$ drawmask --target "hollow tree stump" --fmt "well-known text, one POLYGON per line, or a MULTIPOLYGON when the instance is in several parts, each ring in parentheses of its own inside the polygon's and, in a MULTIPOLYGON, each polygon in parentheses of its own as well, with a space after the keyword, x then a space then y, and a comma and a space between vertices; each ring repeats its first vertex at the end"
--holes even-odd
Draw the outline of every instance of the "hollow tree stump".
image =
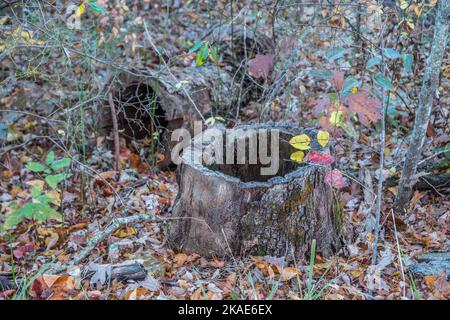
POLYGON ((320 148, 316 139, 316 131, 296 128, 289 124, 271 124, 242 125, 226 132, 222 131, 224 141, 231 137, 223 149, 224 155, 228 147, 236 156, 239 142, 244 142, 247 151, 256 132, 268 132, 267 141, 258 139, 258 147, 267 145, 271 154, 276 155, 277 151, 271 144, 272 134, 279 145, 279 168, 274 174, 262 175, 260 169, 266 167, 258 154, 257 163, 252 164, 248 159, 242 164, 219 164, 217 158, 216 143, 221 143, 219 138, 199 144, 199 135, 192 140, 191 147, 185 149, 182 154, 182 162, 177 169, 177 181, 179 185, 179 191, 172 209, 173 218, 168 235, 168 244, 176 250, 180 249, 186 252, 195 252, 207 256, 242 255, 251 254, 283 256, 291 254, 292 249, 298 258, 307 251, 312 239, 316 239, 318 251, 328 257, 340 247, 340 222, 338 205, 332 189, 324 181, 325 168, 319 166, 293 163, 290 159, 291 152, 296 151, 288 142, 292 136, 304 133, 311 137, 313 148, 320 148), (279 131, 279 138, 276 137, 275 131, 279 131), (203 153, 205 161, 201 161, 203 153))
MULTIPOLYGON (((149 76, 140 76, 125 72, 116 77, 111 85, 114 97, 114 102, 121 135, 129 140, 142 139, 146 136, 150 138, 157 132, 159 139, 160 153, 164 154, 165 158, 159 166, 164 167, 170 164, 170 153, 172 146, 170 135, 173 130, 183 127, 187 129, 192 129, 194 121, 200 120, 207 117, 213 111, 213 107, 217 108, 231 104, 231 90, 229 86, 223 84, 231 82, 231 77, 225 72, 212 65, 198 67, 188 67, 184 68, 174 67, 169 70, 165 67, 161 70, 152 70, 149 76)), ((95 120, 97 135, 108 136, 112 131, 112 119, 110 105, 106 102, 95 115, 95 120)))

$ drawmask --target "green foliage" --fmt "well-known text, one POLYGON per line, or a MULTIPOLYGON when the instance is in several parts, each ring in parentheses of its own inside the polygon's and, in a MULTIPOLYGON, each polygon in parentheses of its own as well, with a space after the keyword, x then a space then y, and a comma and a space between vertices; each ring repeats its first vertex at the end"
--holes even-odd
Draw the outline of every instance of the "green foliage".
POLYGON ((399 58, 400 56, 400 55, 395 49, 389 48, 385 48, 384 51, 384 55, 388 58, 394 60, 399 58))
POLYGON ((102 14, 105 13, 106 10, 105 7, 97 3, 97 0, 89 0, 88 3, 89 7, 96 13, 98 14, 102 14))
MULTIPOLYGON (((30 192, 31 202, 29 202, 17 209, 7 216, 2 227, 5 230, 14 227, 26 219, 35 220, 39 222, 43 222, 47 220, 62 220, 62 215, 50 205, 56 200, 50 194, 45 192, 42 186, 34 186, 30 192)), ((39 175, 42 173, 48 174, 43 178, 52 191, 56 190, 59 183, 67 179, 73 175, 69 173, 58 173, 55 171, 68 167, 71 163, 71 159, 67 158, 55 159, 55 153, 52 151, 47 154, 45 161, 45 165, 38 162, 29 162, 26 167, 31 171, 39 175)))
POLYGON ((332 264, 330 264, 322 275, 317 282, 313 285, 314 264, 316 253, 316 239, 312 239, 311 249, 310 262, 308 274, 308 278, 307 289, 305 293, 305 300, 312 300, 319 299, 322 295, 324 290, 336 280, 334 279, 324 283, 325 277, 331 269, 332 264), (320 289, 319 287, 323 282, 323 286, 320 289))
POLYGON ((343 48, 331 48, 325 52, 325 58, 329 61, 331 62, 340 58, 343 57, 346 52, 347 51, 343 48))
POLYGON ((196 64, 197 66, 201 66, 210 58, 213 62, 217 64, 218 62, 218 55, 217 51, 213 48, 212 48, 208 42, 198 41, 190 48, 189 53, 192 53, 197 52, 196 59, 196 64))
POLYGON ((379 56, 375 56, 371 58, 367 61, 366 69, 370 69, 378 65, 382 62, 382 58, 379 56))
POLYGON ((350 76, 346 78, 343 84, 342 94, 345 95, 349 95, 352 91, 353 88, 358 87, 359 87, 359 81, 355 78, 352 76, 350 76))
POLYGON ((393 91, 394 90, 394 86, 390 80, 382 74, 380 73, 379 73, 374 76, 373 80, 384 89, 387 90, 393 91))
POLYGON ((412 72, 412 68, 414 60, 413 56, 412 54, 402 53, 402 57, 403 69, 406 74, 410 74, 412 72))
POLYGON ((310 76, 319 80, 326 80, 331 78, 332 77, 332 73, 330 70, 324 69, 317 69, 315 70, 311 70, 309 73, 310 76))

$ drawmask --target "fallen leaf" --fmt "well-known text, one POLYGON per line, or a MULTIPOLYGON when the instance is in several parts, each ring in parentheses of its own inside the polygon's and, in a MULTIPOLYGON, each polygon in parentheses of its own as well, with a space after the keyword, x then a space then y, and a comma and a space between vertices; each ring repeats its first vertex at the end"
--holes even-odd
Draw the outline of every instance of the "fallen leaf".
POLYGON ((253 59, 249 60, 248 64, 249 68, 249 73, 252 77, 259 78, 264 77, 262 78, 267 78, 273 65, 273 61, 274 55, 272 54, 269 54, 265 55, 258 55, 253 59))
POLYGON ((135 234, 137 234, 137 230, 133 227, 129 226, 124 227, 126 228, 122 228, 116 231, 113 235, 120 238, 126 238, 131 236, 135 234))
POLYGON ((300 274, 300 271, 298 269, 291 267, 287 267, 283 269, 281 273, 281 281, 287 281, 295 277, 300 274))

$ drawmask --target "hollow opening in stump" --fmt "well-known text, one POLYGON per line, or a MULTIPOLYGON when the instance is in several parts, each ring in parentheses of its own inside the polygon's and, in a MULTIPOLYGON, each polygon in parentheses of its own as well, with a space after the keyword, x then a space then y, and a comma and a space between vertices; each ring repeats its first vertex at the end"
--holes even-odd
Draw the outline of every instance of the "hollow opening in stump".
POLYGON ((238 178, 243 182, 250 182, 255 181, 264 182, 274 177, 278 176, 282 177, 296 170, 301 165, 289 159, 291 154, 297 150, 288 143, 293 135, 283 132, 278 131, 278 140, 275 134, 272 141, 272 132, 269 130, 262 130, 249 133, 235 135, 232 137, 224 132, 223 139, 223 163, 219 163, 215 162, 206 166, 208 169, 238 178), (233 162, 229 163, 227 156, 231 151, 234 155, 233 162), (263 138, 264 134, 268 138, 263 138))
POLYGON ((141 83, 133 83, 117 94, 116 101, 118 101, 117 110, 118 125, 120 130, 122 130, 122 134, 127 140, 138 139, 142 139, 146 137, 153 137, 155 133, 159 133, 166 128, 167 124, 165 117, 165 113, 161 105, 157 95, 153 88, 148 85, 141 83))

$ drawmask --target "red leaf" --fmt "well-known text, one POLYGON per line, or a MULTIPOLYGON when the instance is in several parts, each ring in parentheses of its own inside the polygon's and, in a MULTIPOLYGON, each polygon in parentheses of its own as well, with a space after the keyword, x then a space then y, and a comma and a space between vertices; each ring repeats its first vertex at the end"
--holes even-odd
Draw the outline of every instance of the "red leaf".
POLYGON ((30 287, 29 293, 31 297, 38 299, 41 299, 44 290, 43 279, 41 274, 40 276, 33 281, 30 287))
POLYGON ((328 165, 333 163, 334 162, 334 158, 328 153, 320 153, 314 150, 312 150, 308 155, 307 161, 312 163, 316 163, 324 165, 328 165))
POLYGON ((347 99, 348 104, 350 112, 356 112, 358 115, 360 121, 363 125, 368 126, 370 122, 375 122, 381 118, 381 107, 380 100, 373 96, 369 92, 362 90, 357 93, 349 95, 347 99))
POLYGON ((14 250, 13 253, 14 257, 17 259, 18 259, 22 258, 25 254, 34 250, 34 245, 32 244, 27 244, 23 246, 14 250))
POLYGON ((273 65, 273 60, 274 56, 273 54, 270 54, 266 55, 258 55, 253 59, 249 60, 248 64, 249 68, 249 74, 254 77, 256 78, 260 78, 262 77, 267 78, 273 65))
POLYGON ((429 121, 427 129, 426 134, 428 137, 435 137, 437 135, 431 123, 429 121))
POLYGON ((332 76, 331 82, 337 91, 341 91, 343 88, 344 79, 345 73, 341 71, 334 71, 333 74, 333 78, 332 76))
POLYGON ((340 170, 336 169, 332 169, 334 170, 328 171, 325 175, 325 182, 328 184, 332 187, 337 189, 341 189, 347 185, 347 181, 346 180, 343 176, 340 170))

